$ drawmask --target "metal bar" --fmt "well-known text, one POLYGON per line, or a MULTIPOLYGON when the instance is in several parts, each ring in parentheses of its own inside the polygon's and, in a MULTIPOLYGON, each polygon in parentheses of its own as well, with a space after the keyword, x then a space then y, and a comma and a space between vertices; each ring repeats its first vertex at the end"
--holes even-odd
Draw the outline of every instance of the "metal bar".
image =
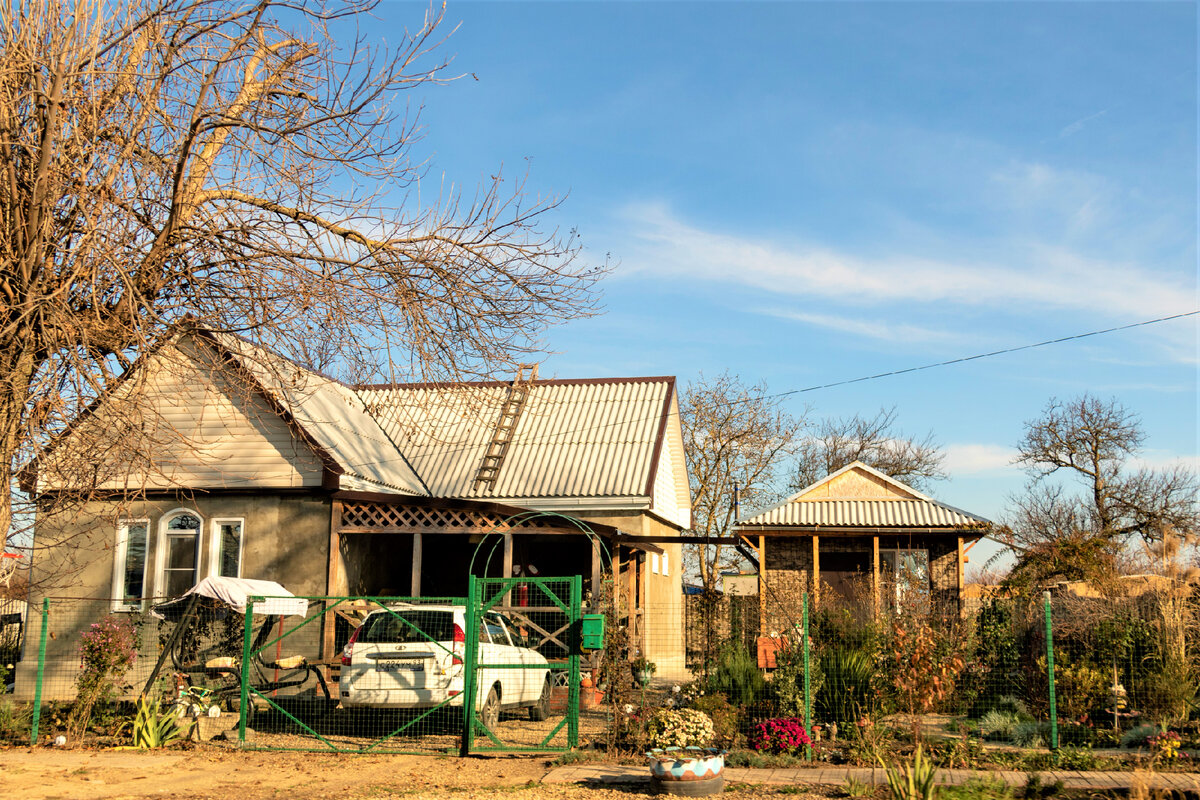
POLYGON ((1051 737, 1050 746, 1052 750, 1058 750, 1058 733, 1056 703, 1055 668, 1054 659, 1051 602, 1050 592, 1043 592, 1044 605, 1047 660, 1047 669, 1049 693, 1049 712, 1051 731, 1051 737))
POLYGON ((239 731, 238 737, 240 746, 244 746, 249 703, 249 667, 253 645, 252 631, 254 598, 247 598, 244 624, 243 639, 243 648, 240 679, 239 731))
POLYGON ((338 748, 292 714, 254 687, 248 687, 251 692, 267 701, 270 706, 273 707, 294 723, 325 744, 332 750, 336 752, 338 748))
POLYGON ((808 593, 803 593, 802 598, 803 653, 804 667, 804 721, 806 734, 811 741, 806 746, 806 760, 812 761, 811 737, 812 733, 812 705, 810 675, 810 649, 809 630, 808 593))
POLYGON ((462 738, 460 749, 460 756, 465 757, 470 755, 473 738, 473 730, 475 714, 475 698, 477 691, 475 684, 477 676, 474 666, 477 656, 479 614, 477 609, 478 601, 478 588, 476 576, 468 574, 468 595, 465 610, 466 637, 463 670, 464 675, 463 688, 463 715, 462 738))
MULTIPOLYGON (((568 727, 568 747, 573 748, 578 747, 579 731, 580 672, 580 656, 581 646, 579 625, 572 624, 569 636, 570 644, 568 702, 567 712, 569 716, 568 727)), ((582 589, 582 576, 577 575, 572 578, 570 585, 570 619, 573 624, 581 619, 582 589)))
POLYGON ((158 676, 165 661, 172 653, 183 633, 190 624, 195 614, 195 609, 201 596, 194 593, 189 601, 184 614, 173 630, 142 690, 142 695, 149 695, 154 683, 158 676))
POLYGON ((38 742, 45 666, 45 657, 47 644, 50 603, 49 598, 43 598, 41 626, 38 655, 38 662, 31 733, 31 746, 36 746, 38 742))

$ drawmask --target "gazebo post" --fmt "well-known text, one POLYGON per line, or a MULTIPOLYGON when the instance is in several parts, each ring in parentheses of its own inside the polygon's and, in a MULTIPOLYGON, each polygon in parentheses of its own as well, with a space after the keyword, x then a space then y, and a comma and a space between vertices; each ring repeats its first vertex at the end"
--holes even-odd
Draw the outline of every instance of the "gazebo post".
POLYGON ((879 536, 875 534, 872 538, 872 597, 873 617, 876 621, 880 618, 881 605, 880 545, 879 536))
POLYGON ((820 604, 820 568, 819 545, 819 536, 814 533, 812 537, 812 591, 814 606, 815 609, 820 604))
POLYGON ((423 562, 423 534, 418 532, 413 534, 412 547, 412 559, 410 585, 410 592, 412 597, 421 597, 421 578, 423 562))

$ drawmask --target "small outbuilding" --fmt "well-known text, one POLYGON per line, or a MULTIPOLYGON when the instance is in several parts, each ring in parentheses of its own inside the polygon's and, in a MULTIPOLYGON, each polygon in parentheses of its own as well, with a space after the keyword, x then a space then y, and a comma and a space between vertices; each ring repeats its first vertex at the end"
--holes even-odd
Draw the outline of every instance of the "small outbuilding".
POLYGON ((739 521, 736 531, 757 550, 759 565, 760 631, 765 634, 789 631, 800 621, 802 596, 807 591, 812 608, 835 602, 877 616, 891 608, 922 607, 943 618, 962 614, 965 552, 991 528, 987 519, 939 502, 861 462, 854 462, 771 507, 739 521))

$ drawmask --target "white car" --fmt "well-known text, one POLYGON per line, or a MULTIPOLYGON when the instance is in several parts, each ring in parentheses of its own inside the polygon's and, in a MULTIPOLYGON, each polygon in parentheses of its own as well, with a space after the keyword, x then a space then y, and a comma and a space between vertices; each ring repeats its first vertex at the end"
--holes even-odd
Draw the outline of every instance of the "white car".
MULTIPOLYGON (((436 706, 450 699, 449 705, 462 707, 463 659, 465 652, 465 610, 463 606, 406 604, 396 603, 370 613, 352 635, 342 653, 339 694, 343 707, 422 709, 436 706)), ((509 620, 495 612, 487 612, 480 621, 478 664, 530 665, 524 668, 480 668, 476 706, 482 723, 491 730, 497 724, 501 710, 528 708, 534 721, 549 717, 552 686, 548 662, 539 652, 527 646, 521 634, 509 620)))

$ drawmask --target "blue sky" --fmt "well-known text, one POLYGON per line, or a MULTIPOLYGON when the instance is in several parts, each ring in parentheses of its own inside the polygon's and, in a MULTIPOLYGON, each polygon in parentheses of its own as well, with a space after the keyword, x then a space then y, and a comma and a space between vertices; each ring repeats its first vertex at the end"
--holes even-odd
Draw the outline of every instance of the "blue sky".
MULTIPOLYGON (((728 369, 780 392, 1199 309, 1197 294, 1197 17, 1194 3, 608 3, 450 3, 446 19, 461 26, 443 46, 465 79, 422 92, 425 138, 416 152, 431 159, 428 181, 472 185, 502 165, 512 178, 528 172, 531 192, 570 195, 553 222, 580 231, 588 261, 614 260, 616 271, 603 285, 606 314, 551 331, 543 377, 674 374, 683 380, 728 369)), ((1197 460, 1197 318, 1192 318, 966 364, 799 395, 788 402, 815 415, 869 414, 894 405, 906 432, 933 432, 946 448, 952 477, 933 491, 940 499, 987 516, 998 517, 1023 478, 1008 462, 1023 425, 1051 398, 1089 391, 1118 398, 1145 419, 1149 461, 1197 460)), ((392 1, 379 8, 379 33, 393 36, 419 19, 422 6, 392 1)))

